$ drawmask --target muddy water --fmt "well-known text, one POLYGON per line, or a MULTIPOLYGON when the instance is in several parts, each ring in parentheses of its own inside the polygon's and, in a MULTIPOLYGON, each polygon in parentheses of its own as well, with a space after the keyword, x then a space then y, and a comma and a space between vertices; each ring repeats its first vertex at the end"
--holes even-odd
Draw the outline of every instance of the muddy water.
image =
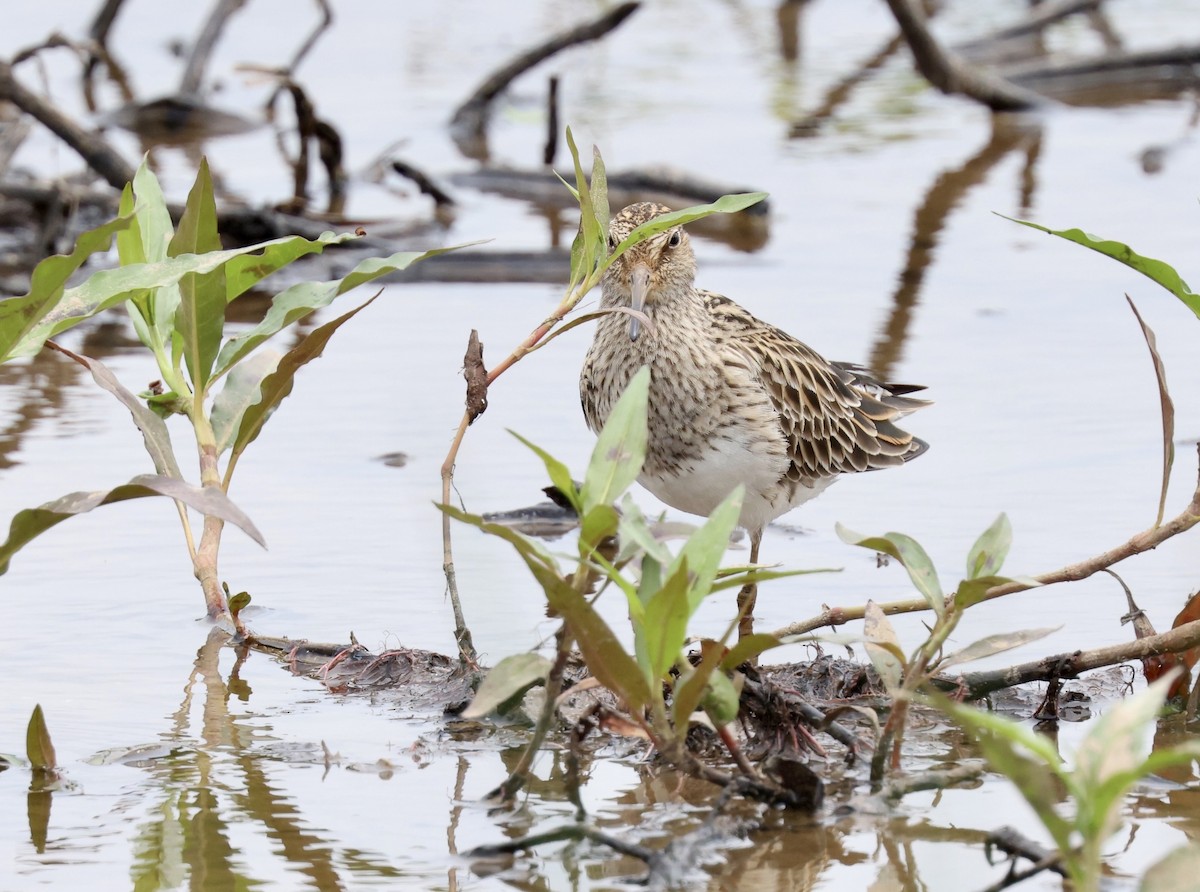
MULTIPOLYGON (((911 424, 934 448, 904 471, 846 480, 766 534, 764 557, 795 567, 844 567, 843 573, 778 583, 760 594, 761 624, 771 629, 830 605, 909 596, 902 574, 840 544, 834 522, 868 533, 903 530, 923 541, 952 585, 973 537, 1004 510, 1016 529, 1008 570, 1037 574, 1110 548, 1155 520, 1161 446, 1158 402, 1147 351, 1122 295, 1129 292, 1156 333, 1176 400, 1178 456, 1168 513, 1180 510, 1196 479, 1194 442, 1200 435, 1200 324, 1177 301, 1115 263, 1002 220, 993 211, 1124 239, 1194 275, 1198 146, 1186 98, 1103 110, 1054 107, 1035 120, 996 123, 969 103, 929 93, 900 56, 858 89, 816 139, 787 140, 789 125, 892 34, 882 5, 868 0, 808 4, 798 63, 781 61, 774 5, 664 2, 642 10, 601 46, 575 50, 519 81, 494 116, 490 151, 499 162, 533 167, 541 153, 545 73, 563 75, 563 114, 582 144, 599 143, 612 170, 659 163, 773 193, 770 242, 751 255, 698 239, 702 285, 728 294, 836 359, 872 360, 898 378, 927 384, 937 404, 911 424), (1163 170, 1148 176, 1138 159, 1147 147, 1167 146, 1163 170)), ((335 696, 258 655, 242 660, 208 642, 173 513, 163 505, 130 502, 60 526, 18 555, 2 581, 0 751, 20 752, 28 712, 41 702, 73 790, 27 799, 27 774, 0 772, 0 889, 65 888, 607 888, 638 866, 588 846, 552 846, 483 876, 456 853, 572 820, 555 757, 541 758, 540 784, 517 814, 491 815, 477 803, 515 761, 511 734, 460 740, 440 720, 382 698, 335 696)), ((250 624, 268 633, 452 651, 436 514, 437 471, 462 407, 461 356, 470 327, 478 328, 493 363, 541 320, 560 292, 545 285, 431 285, 393 286, 360 323, 345 327, 241 463, 232 494, 268 536, 269 552, 228 534, 221 572, 255 597, 250 624), (409 457, 401 469, 377 459, 397 451, 409 457)), ((400 138, 404 157, 443 177, 465 169, 443 127, 452 107, 495 65, 578 15, 577 5, 549 0, 512 10, 459 2, 395 11, 392 4, 348 4, 299 73, 320 109, 341 128, 354 173, 400 138)), ((982 857, 981 834, 1005 822, 1036 830, 1011 787, 991 780, 978 788, 912 796, 890 816, 770 817, 766 830, 705 848, 696 884, 722 888, 975 888, 1002 876, 982 857)), ((0 368, 0 517, 71 491, 112 485, 148 469, 125 411, 54 356, 0 368)), ((470 510, 502 510, 538 500, 540 464, 503 431, 512 427, 580 469, 592 444, 578 412, 575 379, 587 336, 579 331, 506 373, 460 455, 457 488, 470 510)), ((465 610, 480 649, 490 661, 536 644, 552 631, 526 573, 501 545, 461 529, 454 540, 465 610)), ((1024 656, 1124 640, 1122 592, 1111 578, 1033 592, 977 608, 958 634, 959 644, 1004 628, 1064 627, 1024 656)), ((711 792, 623 761, 595 760, 584 795, 596 825, 660 843, 701 823, 711 792)), ((253 116, 265 91, 232 70, 237 63, 282 64, 311 25, 291 3, 262 1, 235 18, 213 62, 221 106, 253 116)), ((158 96, 178 80, 167 42, 194 34, 201 12, 132 3, 112 39, 142 97, 158 96)), ((1127 879, 1194 833, 1199 809, 1188 792, 1147 788, 1110 847, 1112 866, 1127 879)), ((521 203, 464 190, 444 243, 492 237, 498 250, 542 249, 549 239, 545 218, 521 203)), ((267 129, 205 146, 226 191, 256 203, 285 199, 290 185, 267 129)), ((1122 574, 1160 628, 1200 577, 1200 550, 1187 540, 1124 564, 1122 574)), ((1131 48, 1200 40, 1198 4, 1111 3, 1109 18, 1131 48)), ((0 36, 5 55, 55 29, 84 33, 76 2, 38 3, 0 36)), ((350 211, 365 218, 418 218, 430 213, 425 199, 356 181, 350 211)), ((135 388, 156 376, 152 364, 93 328, 83 345, 135 388)), ((1016 17, 1025 4, 1004 2, 982 15, 966 3, 940 21, 947 37, 974 35, 1016 17)), ((44 176, 74 171, 72 155, 36 133, 16 159, 44 176)), ((80 109, 73 61, 62 51, 46 58, 45 78, 66 107, 80 109)), ((184 150, 154 153, 168 190, 180 195, 195 168, 184 150)), ((1072 23, 1052 36, 1059 52, 1095 50, 1094 32, 1072 23)), ((722 629, 730 606, 716 601, 701 611, 698 633, 722 629)), ((929 731, 928 758, 953 758, 955 742, 929 731)), ((897 622, 905 642, 917 643, 918 619, 897 622)), ((142 151, 129 135, 113 135, 130 159, 142 151)), ((1065 752, 1087 728, 1063 728, 1065 752)))

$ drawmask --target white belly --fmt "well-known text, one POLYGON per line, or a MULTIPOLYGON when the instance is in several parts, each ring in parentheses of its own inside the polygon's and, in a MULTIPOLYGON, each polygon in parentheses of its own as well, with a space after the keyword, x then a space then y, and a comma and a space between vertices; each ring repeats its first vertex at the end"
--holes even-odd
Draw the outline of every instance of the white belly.
POLYGON ((696 515, 707 516, 740 484, 745 487, 745 497, 738 525, 752 531, 760 529, 776 518, 821 493, 836 478, 830 477, 815 481, 813 486, 797 486, 794 491, 780 483, 787 462, 781 457, 752 452, 741 445, 730 441, 719 441, 710 445, 701 458, 671 476, 642 474, 639 480, 652 494, 671 507, 696 515))

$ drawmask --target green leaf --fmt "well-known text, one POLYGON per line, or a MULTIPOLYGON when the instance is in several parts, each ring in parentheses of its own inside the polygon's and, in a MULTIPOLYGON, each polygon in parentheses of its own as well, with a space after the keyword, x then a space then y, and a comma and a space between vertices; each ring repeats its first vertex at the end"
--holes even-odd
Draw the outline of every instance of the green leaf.
POLYGON ((1140 255, 1126 244, 1100 238, 1077 229, 1053 230, 1039 224, 999 215, 1014 222, 1067 240, 1091 249, 1114 259, 1137 271, 1163 287, 1178 298, 1200 318, 1200 296, 1193 292, 1175 270, 1168 263, 1140 255))
POLYGON ((518 532, 507 526, 486 521, 481 517, 461 510, 453 506, 434 502, 437 508, 455 519, 479 528, 482 532, 496 536, 512 544, 517 551, 527 563, 535 562, 550 570, 557 572, 557 564, 552 554, 539 542, 518 532))
POLYGON ((833 573, 842 572, 840 568, 827 568, 786 570, 750 569, 739 571, 727 575, 724 570, 719 574, 718 579, 710 588, 710 594, 734 588, 740 588, 749 583, 757 583, 792 577, 821 573, 833 573))
POLYGON ((673 559, 671 552, 656 536, 630 495, 626 493, 622 501, 618 530, 620 549, 617 562, 629 560, 641 551, 663 566, 669 565, 673 559))
POLYGON ((837 534, 844 542, 887 554, 899 560, 908 572, 913 583, 937 615, 941 617, 945 610, 945 598, 932 562, 922 547, 912 538, 900 533, 888 533, 881 537, 866 537, 849 530, 839 523, 835 525, 837 534))
POLYGON ((1071 824, 1057 813, 1060 794, 1060 783, 1067 776, 1054 746, 1048 739, 1029 728, 998 715, 953 702, 941 695, 929 699, 959 724, 964 727, 979 746, 989 765, 1009 778, 1033 808, 1065 857, 1072 851, 1071 824))
POLYGON ((52 772, 58 768, 55 750, 45 720, 41 705, 37 704, 34 708, 27 727, 26 740, 27 757, 32 768, 39 771, 52 772))
POLYGON ((976 540, 968 554, 967 563, 967 579, 975 579, 980 577, 997 575, 1010 549, 1012 538, 1012 529, 1006 514, 1001 513, 988 529, 976 540))
MULTIPOLYGON (((174 313, 175 331, 182 340, 184 357, 197 400, 203 399, 221 341, 225 316, 226 292, 223 267, 209 273, 185 275, 179 282, 180 301, 174 313)), ((221 243, 217 228, 217 215, 211 178, 206 160, 202 159, 198 173, 177 229, 167 248, 168 257, 221 251, 221 243)))
POLYGON ((733 722, 737 717, 740 705, 740 697, 738 691, 728 676, 719 671, 713 673, 709 678, 702 702, 703 707, 711 720, 718 728, 733 722))
POLYGON ((0 362, 6 362, 14 357, 35 354, 46 337, 36 339, 31 336, 41 328, 45 319, 59 308, 64 298, 64 288, 68 279, 94 254, 108 250, 115 234, 132 226, 132 216, 123 215, 101 226, 80 234, 70 255, 52 255, 38 263, 31 276, 31 286, 27 295, 0 300, 0 362))
POLYGON ((576 486, 566 465, 535 444, 526 439, 514 431, 509 429, 509 433, 537 455, 543 462, 549 477, 554 486, 568 499, 577 514, 581 513, 582 507, 576 486))
POLYGON ((581 552, 585 558, 591 555, 594 550, 606 539, 616 533, 619 521, 618 513, 613 506, 606 504, 600 504, 593 507, 583 518, 581 522, 579 539, 581 552))
POLYGON ((583 656, 589 672, 605 686, 622 698, 630 711, 637 712, 651 704, 652 693, 639 665, 625 650, 616 636, 583 595, 572 588, 560 575, 526 558, 527 564, 541 585, 550 605, 566 622, 583 656))
POLYGON ((726 194, 710 204, 694 206, 664 214, 638 226, 627 236, 607 258, 603 265, 605 269, 617 258, 630 248, 663 231, 692 222, 716 213, 732 213, 740 211, 757 203, 769 196, 766 192, 726 194))
POLYGON ((666 678, 669 670, 679 658, 687 637, 687 624, 690 614, 688 595, 688 567, 686 561, 669 575, 665 584, 649 598, 645 605, 644 634, 646 653, 648 664, 645 668, 648 682, 652 685, 666 678))
POLYGON ((280 358, 274 371, 262 379, 259 389, 262 399, 245 406, 232 445, 231 459, 238 456, 257 438, 266 422, 278 406, 292 391, 295 375, 300 368, 320 356, 329 340, 338 329, 377 298, 378 294, 351 311, 315 329, 302 337, 296 345, 280 358))
POLYGON ((111 371, 100 361, 75 353, 51 341, 47 345, 87 368, 98 385, 116 397, 131 413, 134 423, 142 433, 144 446, 151 458, 158 474, 176 478, 182 478, 168 430, 162 418, 149 409, 143 401, 123 386, 111 371))
POLYGON ((1074 754, 1074 773, 1080 785, 1086 789, 1097 789, 1112 777, 1135 770, 1145 758, 1149 750, 1150 735, 1171 683, 1177 673, 1171 671, 1141 691, 1114 703, 1095 722, 1074 754))
POLYGON ((462 713, 462 717, 468 719, 479 719, 497 710, 502 704, 523 693, 536 684, 544 682, 552 666, 550 659, 535 653, 521 653, 504 658, 488 672, 470 704, 462 713))
POLYGON ((231 617, 235 622, 239 614, 251 603, 252 599, 251 595, 247 591, 243 591, 229 597, 227 601, 227 608, 231 617))
POLYGON ((672 707, 672 717, 676 727, 680 729, 685 729, 693 713, 699 705, 708 688, 709 679, 721 663, 725 648, 723 643, 706 639, 702 644, 702 655, 700 663, 689 671, 684 667, 678 680, 675 685, 672 707))
POLYGON ((953 596, 955 607, 959 610, 964 610, 986 599, 987 593, 995 587, 1012 583, 1017 583, 1029 587, 1038 587, 1043 584, 1030 577, 981 576, 974 579, 962 580, 953 596))
POLYGON ((937 671, 942 671, 952 666, 980 659, 1010 650, 1041 639, 1059 630, 1063 626, 1025 630, 988 636, 946 656, 937 666, 937 671))
POLYGON ((873 601, 868 601, 864 613, 864 629, 865 641, 864 646, 872 663, 889 692, 894 692, 900 689, 906 660, 893 627, 881 608, 873 601))
MULTIPOLYGON (((0 354, 3 359, 36 353, 45 340, 147 289, 177 285, 184 276, 194 273, 203 274, 220 268, 234 258, 260 251, 266 254, 298 238, 291 236, 269 242, 200 255, 185 255, 161 261, 128 265, 115 269, 98 270, 82 283, 63 292, 61 299, 24 331, 6 354, 0 354)), ((349 235, 340 237, 327 234, 321 237, 331 243, 354 237, 349 235)), ((3 338, 5 310, 0 309, 0 338, 3 338)), ((0 302, 0 308, 5 308, 9 301, 0 302)), ((0 348, 5 347, 5 341, 0 339, 0 348)))
POLYGON ((647 444, 647 412, 650 369, 643 366, 634 376, 613 409, 600 434, 587 469, 581 493, 581 499, 585 512, 596 504, 612 504, 637 479, 645 459, 647 444))
POLYGON ((217 486, 197 487, 177 478, 159 475, 139 475, 127 483, 108 490, 72 493, 33 509, 26 509, 17 513, 10 524, 8 539, 0 547, 0 574, 6 573, 12 555, 34 538, 70 517, 88 512, 100 506, 136 498, 163 496, 182 502, 207 516, 214 516, 237 526, 264 548, 264 539, 252 522, 217 486))
POLYGON ((609 225, 610 212, 607 191, 607 182, 605 166, 598 147, 593 146, 593 163, 590 187, 590 195, 593 211, 598 227, 598 257, 603 258, 607 250, 607 233, 609 225))
MULTIPOLYGON (((127 186, 131 208, 136 217, 136 225, 127 232, 118 234, 118 252, 122 265, 138 263, 157 263, 167 259, 169 246, 174 234, 171 216, 158 180, 144 158, 135 174, 133 182, 127 186)), ((175 313, 182 297, 177 283, 161 287, 142 290, 130 294, 126 306, 136 332, 142 343, 157 351, 171 342, 175 323, 175 313)))
POLYGON ((148 163, 148 159, 144 157, 135 174, 132 184, 132 192, 135 199, 134 211, 137 217, 137 233, 140 238, 140 252, 134 251, 130 256, 137 258, 129 262, 157 262, 167 259, 169 255, 169 244, 173 235, 171 216, 159 182, 148 163))
POLYGON ((703 525, 691 535, 668 569, 668 574, 672 574, 680 567, 685 565, 693 569, 687 590, 689 613, 694 613, 704 599, 711 593, 723 555, 728 546, 730 537, 739 519, 744 497, 744 486, 738 485, 709 516, 703 525))
POLYGON ((769 650, 782 645, 784 642, 772 635, 764 633, 756 633, 741 637, 735 645, 728 652, 721 661, 720 668, 724 671, 733 671, 742 665, 769 650))
POLYGON ((1160 497, 1155 527, 1161 526, 1164 517, 1171 472, 1175 455, 1174 450, 1175 410, 1167 385, 1165 367, 1157 348, 1155 334, 1144 320, 1131 299, 1127 294, 1126 299, 1138 322, 1151 356, 1160 398, 1160 410, 1162 425, 1163 447, 1163 465, 1160 497))
POLYGON ((218 456, 222 454, 232 446, 246 411, 262 399, 262 385, 265 379, 276 370, 282 356, 275 350, 263 349, 232 370, 227 377, 223 387, 214 398, 211 411, 211 421, 218 456))
MULTIPOLYGON (((361 262, 344 278, 323 282, 306 282, 293 285, 275 296, 263 320, 250 329, 229 340, 220 348, 213 377, 219 377, 244 358, 260 344, 290 324, 329 304, 338 297, 361 285, 388 274, 405 269, 418 261, 469 246, 478 242, 420 252, 399 252, 384 258, 370 258, 361 262)), ((247 271, 243 270, 238 275, 245 276, 247 271)))
POLYGON ((575 194, 579 202, 581 215, 580 224, 580 233, 582 237, 580 255, 580 263, 578 270, 572 269, 572 279, 578 271, 579 279, 586 279, 595 269, 598 258, 603 255, 607 220, 602 226, 598 222, 595 208, 592 202, 591 192, 581 165, 578 151, 571 129, 566 127, 566 140, 573 161, 576 183, 575 194))

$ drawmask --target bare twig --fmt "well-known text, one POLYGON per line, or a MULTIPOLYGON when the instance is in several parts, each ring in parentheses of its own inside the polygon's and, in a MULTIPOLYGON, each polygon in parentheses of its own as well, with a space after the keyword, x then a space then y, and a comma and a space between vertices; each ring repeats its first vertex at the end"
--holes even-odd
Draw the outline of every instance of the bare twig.
POLYGON ((547 166, 552 164, 557 153, 559 133, 559 77, 556 75, 549 77, 547 103, 547 137, 543 152, 543 163, 547 166))
POLYGON ((490 104, 515 78, 561 50, 578 44, 596 40, 613 30, 639 7, 639 2, 624 2, 592 21, 565 31, 513 59, 489 76, 472 95, 455 112, 451 120, 451 132, 457 146, 468 158, 486 159, 487 154, 485 133, 490 104))
POLYGON ((55 107, 23 86, 16 78, 10 65, 0 60, 0 100, 7 100, 32 116, 58 136, 80 155, 86 163, 118 191, 132 180, 134 171, 106 141, 96 133, 84 130, 55 107))
MULTIPOLYGON (((1200 482, 1190 503, 1180 514, 1164 523, 1137 534, 1118 546, 1091 558, 1070 565, 1032 578, 1042 585, 1082 580, 1127 558, 1151 550, 1171 538, 1190 529, 1200 523, 1200 482)), ((802 635, 823 627, 841 625, 848 621, 863 618, 865 606, 827 608, 815 617, 786 626, 771 633, 778 637, 790 637, 802 635)), ((882 603, 878 605, 886 615, 923 611, 930 609, 927 601, 921 599, 882 603)), ((1032 587, 1024 583, 1014 582, 990 588, 982 600, 989 600, 1026 590, 1032 587)))
POLYGON ((457 204, 455 200, 435 183, 425 172, 408 162, 398 159, 394 159, 389 163, 394 171, 412 181, 422 193, 430 196, 438 207, 451 207, 457 204))
POLYGON ((931 789, 938 790, 969 782, 975 781, 989 770, 986 761, 966 761, 943 770, 933 770, 911 775, 895 775, 885 782, 880 792, 883 798, 889 800, 897 800, 912 793, 931 789))

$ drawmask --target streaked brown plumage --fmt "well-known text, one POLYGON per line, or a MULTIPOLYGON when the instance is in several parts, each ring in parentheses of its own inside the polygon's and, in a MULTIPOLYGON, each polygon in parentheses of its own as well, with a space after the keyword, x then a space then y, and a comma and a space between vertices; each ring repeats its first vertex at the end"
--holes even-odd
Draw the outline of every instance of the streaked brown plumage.
MULTIPOLYGON (((677 226, 628 249, 610 268, 603 282, 603 308, 630 307, 645 314, 651 326, 620 312, 601 318, 579 379, 581 399, 588 426, 597 433, 634 373, 643 365, 651 366, 648 455, 639 481, 666 504, 693 514, 708 515, 740 483, 747 487, 740 522, 751 535, 751 562, 756 562, 765 524, 820 493, 841 474, 898 466, 925 452, 928 444, 895 426, 897 420, 929 403, 906 395, 922 388, 882 383, 858 366, 829 361, 782 330, 761 321, 728 298, 695 288, 695 259, 687 233, 677 226)), ((637 226, 670 210, 645 201, 625 208, 611 221, 610 244, 617 245, 637 226)), ((742 595, 752 610, 753 590, 742 595)))

